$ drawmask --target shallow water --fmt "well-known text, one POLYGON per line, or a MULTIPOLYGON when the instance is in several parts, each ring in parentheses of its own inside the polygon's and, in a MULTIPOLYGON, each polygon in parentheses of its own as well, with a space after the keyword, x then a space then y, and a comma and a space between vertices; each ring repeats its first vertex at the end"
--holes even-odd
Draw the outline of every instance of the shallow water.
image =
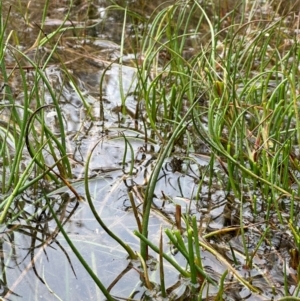
MULTIPOLYGON (((130 48, 126 49, 122 67, 116 60, 120 55, 120 39, 124 15, 119 12, 107 13, 108 1, 97 1, 90 6, 84 1, 77 1, 71 12, 71 18, 64 26, 83 25, 74 36, 70 30, 64 34, 58 53, 44 70, 59 101, 65 123, 68 152, 72 160, 73 186, 80 195, 85 196, 83 177, 87 157, 95 146, 89 168, 89 190, 98 212, 110 229, 138 251, 140 241, 132 234, 137 228, 137 223, 132 212, 128 191, 133 190, 137 207, 143 200, 143 195, 160 147, 156 140, 145 145, 145 137, 150 134, 141 119, 135 119, 139 101, 135 95, 136 69, 132 63, 133 53, 130 48), (134 154, 134 162, 129 151, 124 157, 125 145, 123 134, 130 141, 134 154), (73 76, 74 84, 61 67, 61 59, 73 76), (134 173, 128 175, 130 163, 134 163, 134 173), (125 108, 122 102, 122 96, 127 95, 125 108), (98 87, 103 80, 101 95, 98 87), (75 82, 79 90, 74 89, 75 82)), ((1 266, 3 273, 1 296, 6 300, 104 300, 103 296, 76 258, 58 229, 48 209, 43 207, 46 203, 44 195, 28 191, 15 203, 25 209, 24 217, 1 228, 1 266), (30 216, 34 216, 33 223, 24 221, 30 216)), ((160 227, 171 227, 174 220, 174 203, 181 205, 183 214, 196 215, 202 235, 222 228, 239 224, 239 201, 231 198, 223 189, 224 170, 217 163, 214 167, 216 177, 210 190, 208 178, 202 177, 209 163, 209 154, 194 154, 194 161, 186 160, 184 151, 180 149, 164 163, 156 189, 149 229, 149 239, 158 246, 160 227), (204 184, 198 193, 198 184, 202 179, 204 184), (176 169, 176 159, 181 160, 176 169)), ((47 197, 65 225, 65 229, 75 245, 106 287, 111 286, 112 295, 125 298, 132 294, 137 301, 147 294, 154 300, 160 300, 155 290, 149 291, 140 283, 140 263, 128 260, 125 252, 99 226, 85 201, 79 203, 68 188, 45 187, 48 191, 47 197)), ((259 300, 278 299, 283 293, 283 266, 290 255, 289 232, 286 238, 277 237, 279 251, 263 243, 253 260, 254 268, 244 267, 243 243, 239 233, 218 238, 207 238, 208 243, 225 258, 230 266, 234 263, 228 243, 233 247, 239 264, 236 268, 242 277, 251 280, 253 285, 262 291, 263 295, 253 294, 232 279, 231 274, 226 277, 226 295, 233 300, 259 300), (275 295, 272 291, 270 283, 274 285, 275 295)), ((3 8, 9 18, 7 31, 16 30, 20 43, 19 48, 27 52, 28 56, 43 64, 46 54, 52 51, 48 44, 38 50, 33 46, 40 29, 39 24, 45 1, 3 1, 3 8)), ((66 13, 67 2, 51 1, 42 34, 48 34, 60 25, 66 13)), ((253 220, 251 205, 246 196, 243 212, 249 223, 258 224, 247 232, 249 250, 254 250, 264 228, 260 224, 264 218, 253 220)), ((217 282, 229 267, 203 248, 203 262, 207 271, 217 282)), ((166 263, 165 269, 166 287, 180 296, 190 284, 183 281, 175 270, 166 263)), ((9 83, 17 102, 22 104, 23 98, 19 72, 15 71, 9 83)), ((45 121, 54 134, 59 135, 55 110, 50 106, 45 109, 45 121)), ((158 284, 157 253, 151 252, 153 258, 149 265, 151 282, 158 284)), ((46 104, 52 104, 52 97, 46 87, 41 87, 40 94, 46 104)), ((15 65, 14 51, 10 47, 6 59, 9 66, 15 65)), ((152 10, 141 0, 139 8, 147 17, 152 10)), ((218 290, 207 284, 203 294, 214 296, 218 290)), ((32 85, 34 70, 28 68, 27 76, 28 84, 32 85)), ((165 238, 163 247, 167 253, 173 252, 165 238)), ((184 267, 186 261, 178 254, 173 256, 184 267)), ((9 111, 2 115, 3 122, 9 118, 9 111)), ((188 49, 193 48, 195 42, 191 39, 188 49)), ((53 163, 53 158, 48 156, 47 165, 53 163)), ((36 107, 36 100, 32 99, 32 109, 36 107)), ((295 280, 290 279, 291 291, 295 280)), ((152 2, 153 8, 161 1, 152 2)), ((258 205, 263 207, 263 202, 258 199, 258 205)), ((124 45, 130 45, 129 37, 124 45)), ((295 273, 291 268, 290 275, 295 273)))

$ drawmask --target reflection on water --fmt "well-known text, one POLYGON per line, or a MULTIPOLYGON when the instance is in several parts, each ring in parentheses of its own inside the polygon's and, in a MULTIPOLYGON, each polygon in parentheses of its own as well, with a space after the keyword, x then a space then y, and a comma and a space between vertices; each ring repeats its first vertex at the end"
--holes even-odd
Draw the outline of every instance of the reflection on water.
MULTIPOLYGON (((20 224, 16 221, 2 230, 1 248, 2 252, 2 270, 6 271, 4 283, 5 289, 2 294, 7 300, 18 300, 17 296, 31 301, 38 295, 39 300, 52 300, 53 293, 57 294, 62 300, 93 300, 93 296, 98 295, 98 301, 103 299, 97 288, 89 284, 90 278, 73 254, 70 248, 59 232, 58 228, 52 219, 49 210, 40 211, 40 203, 35 207, 26 201, 24 213, 31 217, 32 212, 36 212, 34 220, 28 225, 20 224)), ((79 203, 74 199, 68 198, 68 194, 64 193, 67 199, 63 200, 60 196, 63 191, 55 191, 50 194, 49 200, 65 226, 66 231, 79 251, 107 287, 111 288, 112 295, 130 295, 134 287, 140 283, 139 274, 133 268, 132 263, 127 260, 127 256, 111 238, 100 228, 86 203, 79 203)), ((98 212, 111 230, 137 249, 139 243, 132 233, 136 226, 136 222, 132 217, 132 213, 124 207, 127 201, 127 189, 122 179, 122 172, 109 173, 106 177, 93 178, 90 183, 90 191, 93 197, 95 206, 99 208, 98 212)), ((168 225, 163 219, 153 215, 151 219, 149 230, 151 239, 154 243, 158 243, 157 229, 163 224, 168 225)), ((170 275, 167 281, 167 285, 172 285, 178 278, 171 267, 167 271, 170 275)), ((84 195, 82 184, 77 183, 77 192, 84 195)), ((141 295, 143 291, 140 287, 137 295, 141 295)), ((157 278, 156 272, 154 269, 152 277, 157 278)), ((150 253, 155 259, 155 254, 150 253)))

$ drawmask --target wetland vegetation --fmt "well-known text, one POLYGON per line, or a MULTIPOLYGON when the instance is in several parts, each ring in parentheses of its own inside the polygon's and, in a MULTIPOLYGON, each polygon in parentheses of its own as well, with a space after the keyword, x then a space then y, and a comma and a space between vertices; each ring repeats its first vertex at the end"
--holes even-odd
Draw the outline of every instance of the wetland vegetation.
POLYGON ((151 1, 73 0, 60 1, 40 0, 36 1, 4 0, 0 4, 0 66, 1 70, 0 133, 0 219, 1 299, 6 300, 167 300, 300 300, 300 234, 299 230, 300 190, 299 48, 299 1, 250 0, 238 1, 151 1))

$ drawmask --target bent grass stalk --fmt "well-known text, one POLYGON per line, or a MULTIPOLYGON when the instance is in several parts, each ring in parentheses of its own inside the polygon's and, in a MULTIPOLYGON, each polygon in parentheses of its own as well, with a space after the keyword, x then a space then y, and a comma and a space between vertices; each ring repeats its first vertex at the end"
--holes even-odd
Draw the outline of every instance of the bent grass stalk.
MULTIPOLYGON (((234 164, 247 175, 258 180, 272 188, 273 188, 278 191, 289 197, 293 197, 292 193, 284 189, 277 185, 272 183, 268 180, 263 177, 261 177, 256 174, 244 166, 239 163, 239 161, 232 156, 221 146, 220 142, 214 141, 207 138, 205 134, 202 134, 205 132, 200 132, 198 129, 198 133, 206 143, 212 147, 215 151, 221 154, 232 163, 234 164)), ((300 197, 296 197, 297 200, 300 200, 300 197)))
POLYGON ((135 259, 138 257, 135 253, 128 244, 127 244, 120 238, 111 231, 106 225, 98 214, 96 209, 93 203, 89 189, 89 166, 91 158, 93 154, 93 152, 97 146, 102 140, 100 139, 94 146, 91 150, 89 155, 88 155, 85 167, 84 180, 84 186, 87 200, 91 210, 95 218, 99 224, 108 235, 116 241, 119 245, 123 247, 123 248, 131 259, 135 259))
POLYGON ((132 146, 130 142, 127 138, 125 134, 120 134, 123 136, 125 144, 125 146, 123 158, 123 163, 122 161, 123 167, 123 171, 125 171, 126 159, 126 158, 128 147, 129 146, 130 151, 130 155, 131 159, 130 168, 128 172, 125 173, 127 173, 131 176, 132 176, 134 168, 134 151, 132 146))
POLYGON ((58 218, 47 197, 46 195, 45 198, 48 205, 48 207, 60 231, 66 240, 68 244, 80 262, 94 281, 105 296, 106 297, 108 301, 114 301, 114 299, 109 293, 105 287, 97 276, 92 270, 89 265, 84 259, 71 240, 68 236, 58 218))
POLYGON ((199 241, 200 246, 201 246, 211 253, 211 254, 215 255, 217 259, 221 262, 227 267, 228 271, 230 271, 240 283, 247 287, 250 291, 257 293, 259 293, 259 290, 252 285, 251 283, 246 281, 243 277, 239 275, 239 272, 232 267, 231 263, 230 263, 220 254, 215 250, 206 242, 202 240, 199 241))
POLYGON ((137 253, 137 255, 141 262, 143 270, 143 277, 145 281, 144 281, 147 288, 147 289, 152 290, 153 288, 153 286, 149 279, 148 271, 146 262, 145 261, 139 253, 137 253))
MULTIPOLYGON (((8 191, 11 187, 12 184, 16 184, 18 181, 18 177, 19 173, 18 169, 20 165, 21 159, 21 155, 24 148, 24 142, 25 130, 28 118, 29 109, 30 101, 34 92, 37 88, 39 81, 39 77, 35 77, 35 81, 33 89, 30 94, 26 78, 25 73, 19 61, 15 55, 16 63, 21 76, 22 83, 22 87, 24 92, 24 100, 23 115, 21 119, 15 107, 15 101, 12 97, 13 93, 9 91, 8 95, 10 102, 13 107, 11 113, 13 122, 19 127, 20 131, 20 135, 16 140, 16 144, 15 151, 17 155, 13 161, 10 172, 9 178, 6 184, 5 190, 8 191)), ((28 58, 25 53, 21 52, 19 49, 9 46, 13 50, 17 53, 24 57, 34 67, 36 71, 36 75, 41 74, 40 67, 28 58)), ((1 59, 2 64, 1 65, 5 82, 8 82, 9 75, 7 75, 5 66, 5 62, 4 58, 5 50, 7 46, 2 46, 1 59)), ((48 0, 44 6, 42 20, 41 24, 43 24, 46 17, 46 14, 49 1, 48 0)), ((64 141, 64 130, 62 127, 61 131, 62 147, 60 150, 65 150, 66 148, 64 141)), ((70 174, 70 167, 66 159, 67 157, 63 154, 63 161, 68 171, 69 176, 70 174)), ((31 48, 32 49, 35 47, 39 46, 41 31, 34 44, 31 48)), ((56 49, 57 44, 56 46, 52 48, 52 52, 51 53, 46 61, 44 66, 46 66, 52 55, 56 49)), ((1 37, 5 31, 5 27, 2 26, 1 37)), ((60 110, 57 106, 58 119, 60 115, 60 110)), ((36 157, 38 161, 42 160, 42 153, 40 158, 36 157)), ((8 35, 8 40, 11 36, 12 32, 8 35)), ((48 82, 44 76, 44 83, 48 82)), ((54 95, 52 95, 53 101, 55 101, 54 95)), ((47 36, 45 41, 49 41, 47 36)), ((67 20, 69 14, 68 12, 66 19, 67 20)), ((0 39, 3 43, 3 38, 0 39)), ((6 45, 9 45, 7 41, 6 45)), ((49 89, 49 90, 51 94, 51 89, 49 89)), ((48 84, 48 88, 50 87, 48 84)), ((61 123, 62 125, 62 118, 61 123)))
MULTIPOLYGON (((164 252, 163 251, 162 255, 174 268, 178 270, 181 275, 187 278, 191 277, 190 276, 190 273, 181 267, 177 262, 164 252)), ((159 247, 158 247, 155 245, 148 239, 139 232, 139 231, 136 230, 132 232, 134 233, 134 234, 154 251, 158 254, 160 253, 159 247)))
MULTIPOLYGON (((154 196, 154 192, 159 173, 163 164, 165 160, 168 156, 171 148, 173 145, 175 140, 181 133, 185 129, 184 124, 186 120, 194 108, 196 104, 195 102, 188 111, 180 122, 175 129, 166 146, 163 148, 152 173, 145 193, 145 198, 143 206, 142 234, 146 239, 148 236, 148 227, 151 208, 152 202, 154 196)), ((140 247, 140 252, 145 261, 147 259, 147 245, 142 239, 140 247)))
MULTIPOLYGON (((21 55, 34 67, 38 75, 42 80, 42 81, 46 86, 50 94, 57 114, 58 122, 60 129, 60 134, 61 146, 58 148, 61 153, 61 158, 63 158, 64 170, 65 168, 66 173, 70 178, 71 176, 71 168, 66 151, 67 151, 66 142, 66 134, 64 128, 64 124, 63 119, 62 112, 59 105, 58 100, 49 81, 44 73, 44 70, 39 68, 30 58, 23 53, 21 52, 17 49, 14 49, 21 55)), ((50 129, 47 133, 51 133, 50 129)), ((37 88, 39 87, 34 87, 37 88)))
POLYGON ((2 213, 1 211, 0 220, 0 225, 4 223, 5 223, 6 218, 8 211, 16 196, 19 195, 19 192, 22 186, 27 180, 31 174, 31 172, 37 157, 39 156, 44 147, 47 142, 47 140, 44 145, 37 151, 35 155, 25 169, 23 173, 18 181, 15 186, 13 190, 7 198, 2 202, 1 203, 1 207, 5 206, 4 207, 2 213))
POLYGON ((163 242, 162 229, 162 225, 160 228, 159 249, 159 266, 160 284, 160 288, 162 297, 165 298, 167 297, 167 294, 165 286, 165 277, 164 270, 163 253, 163 242))

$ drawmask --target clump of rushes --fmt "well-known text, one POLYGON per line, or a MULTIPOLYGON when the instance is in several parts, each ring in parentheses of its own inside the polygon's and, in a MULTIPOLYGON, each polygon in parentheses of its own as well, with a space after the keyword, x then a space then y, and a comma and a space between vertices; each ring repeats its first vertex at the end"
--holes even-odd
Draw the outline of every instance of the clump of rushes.
POLYGON ((272 201, 272 205, 276 206, 275 201, 280 194, 292 196, 291 183, 298 181, 294 174, 299 170, 294 153, 294 142, 299 143, 299 122, 297 104, 297 84, 296 80, 298 59, 297 52, 297 43, 285 50, 281 51, 284 41, 284 37, 280 30, 280 21, 269 21, 261 30, 261 23, 256 31, 254 21, 245 24, 228 39, 218 41, 220 33, 211 32, 214 46, 222 42, 222 52, 218 55, 216 50, 214 57, 199 57, 199 63, 204 71, 195 73, 194 79, 205 84, 207 93, 208 109, 208 122, 207 126, 198 118, 203 114, 195 109, 194 114, 195 128, 200 136, 205 140, 222 160, 224 170, 228 175, 228 183, 227 190, 232 190, 238 199, 242 196, 241 185, 246 185, 259 191, 264 198, 272 201), (243 31, 250 31, 249 35, 240 36, 243 31), (216 64, 208 64, 210 58, 216 64))
MULTIPOLYGON (((262 235, 262 240, 257 241, 257 248, 250 253, 247 246, 247 236, 244 230, 245 222, 243 206, 250 201, 253 206, 253 217, 263 217, 266 224, 276 221, 280 223, 282 227, 291 228, 295 242, 295 248, 291 253, 299 255, 298 233, 285 217, 289 214, 289 209, 293 213, 294 203, 299 201, 299 167, 298 160, 299 132, 298 85, 299 46, 293 36, 289 37, 290 46, 286 47, 287 37, 281 29, 281 20, 271 20, 265 21, 252 21, 242 24, 233 32, 229 28, 228 37, 224 40, 221 36, 224 32, 211 32, 212 41, 211 46, 219 45, 207 55, 199 56, 199 64, 202 68, 196 71, 192 81, 204 84, 207 98, 207 124, 202 122, 203 111, 197 106, 193 112, 194 128, 211 149, 219 158, 221 167, 227 176, 226 190, 240 202, 240 228, 244 249, 245 263, 248 268, 252 268, 252 260, 254 255, 261 246, 263 240, 270 236, 269 228, 265 229, 262 235), (260 199, 260 212, 257 211, 257 195, 260 199), (288 204, 287 208, 281 204, 288 204)), ((295 262, 295 269, 298 269, 298 258, 295 262)))
MULTIPOLYGON (((224 189, 234 196, 241 203, 239 219, 245 254, 245 266, 252 267, 252 260, 258 249, 249 254, 247 249, 246 236, 244 229, 243 206, 245 199, 249 200, 249 192, 255 192, 252 196, 254 217, 257 213, 257 194, 261 201, 265 219, 268 224, 273 214, 281 224, 287 225, 278 202, 283 198, 296 199, 300 197, 293 192, 291 184, 300 185, 297 176, 299 169, 297 157, 294 152, 300 138, 300 132, 297 99, 298 84, 296 80, 298 73, 297 67, 299 62, 298 47, 295 39, 290 47, 285 47, 286 36, 281 29, 281 20, 271 18, 267 20, 256 20, 250 19, 259 8, 255 3, 250 7, 243 6, 248 11, 241 11, 234 16, 229 14, 215 23, 197 1, 186 4, 181 2, 158 9, 153 13, 145 27, 150 28, 143 38, 141 50, 144 56, 143 61, 138 60, 138 80, 137 93, 146 110, 146 121, 152 130, 152 136, 162 143, 162 150, 147 187, 143 212, 141 254, 147 259, 146 244, 148 219, 155 187, 162 164, 183 135, 184 141, 188 141, 187 137, 199 137, 211 150, 227 177, 224 181, 224 189), (198 49, 195 47, 191 58, 185 58, 184 53, 187 42, 192 35, 197 36, 198 49), (224 28, 225 21, 241 21, 224 28), (202 28, 206 29, 206 40, 199 33, 202 28), (194 15, 200 16, 198 23, 192 23, 194 15), (165 60, 161 65, 159 59, 163 54, 165 60)), ((264 240, 270 234, 266 229, 263 233, 264 240)), ((215 176, 211 168, 209 177, 215 176)), ((263 241, 259 241, 257 247, 259 249, 263 241)))
MULTIPOLYGON (((1 159, 3 171, 1 177, 1 193, 3 197, 1 208, 0 223, 5 223, 8 212, 13 219, 15 212, 10 210, 13 201, 28 188, 37 189, 37 182, 43 178, 45 186, 58 185, 66 185, 70 187, 78 198, 80 198, 72 188, 68 181, 72 176, 71 166, 67 155, 66 136, 62 114, 58 101, 58 96, 46 75, 45 70, 56 51, 64 23, 54 32, 47 36, 43 37, 43 25, 45 21, 48 9, 48 2, 47 0, 42 13, 40 32, 33 46, 27 51, 22 52, 16 32, 12 31, 6 33, 7 23, 11 13, 7 13, 7 19, 3 19, 2 8, 2 2, 0 6, 1 18, 0 55, 0 66, 4 84, 2 91, 8 100, 1 105, 1 159), (44 111, 50 107, 54 110, 57 118, 57 125, 59 129, 59 136, 55 136, 45 123, 44 111), (51 52, 41 60, 35 61, 26 53, 37 50, 47 43, 51 44, 51 52), (22 94, 22 100, 16 99, 18 97, 13 91, 11 85, 14 76, 19 77, 22 94), (39 92, 49 92, 54 103, 50 105, 45 105, 45 99, 39 92), (13 68, 6 65, 8 54, 15 64, 13 68), (52 158, 52 165, 48 166, 45 159, 45 155, 52 158), (31 158, 28 162, 26 169, 23 168, 24 157, 31 158), (27 78, 30 71, 30 80, 27 78)), ((70 9, 66 15, 65 22, 68 18, 70 9)), ((73 6, 71 1, 69 9, 73 6)))

